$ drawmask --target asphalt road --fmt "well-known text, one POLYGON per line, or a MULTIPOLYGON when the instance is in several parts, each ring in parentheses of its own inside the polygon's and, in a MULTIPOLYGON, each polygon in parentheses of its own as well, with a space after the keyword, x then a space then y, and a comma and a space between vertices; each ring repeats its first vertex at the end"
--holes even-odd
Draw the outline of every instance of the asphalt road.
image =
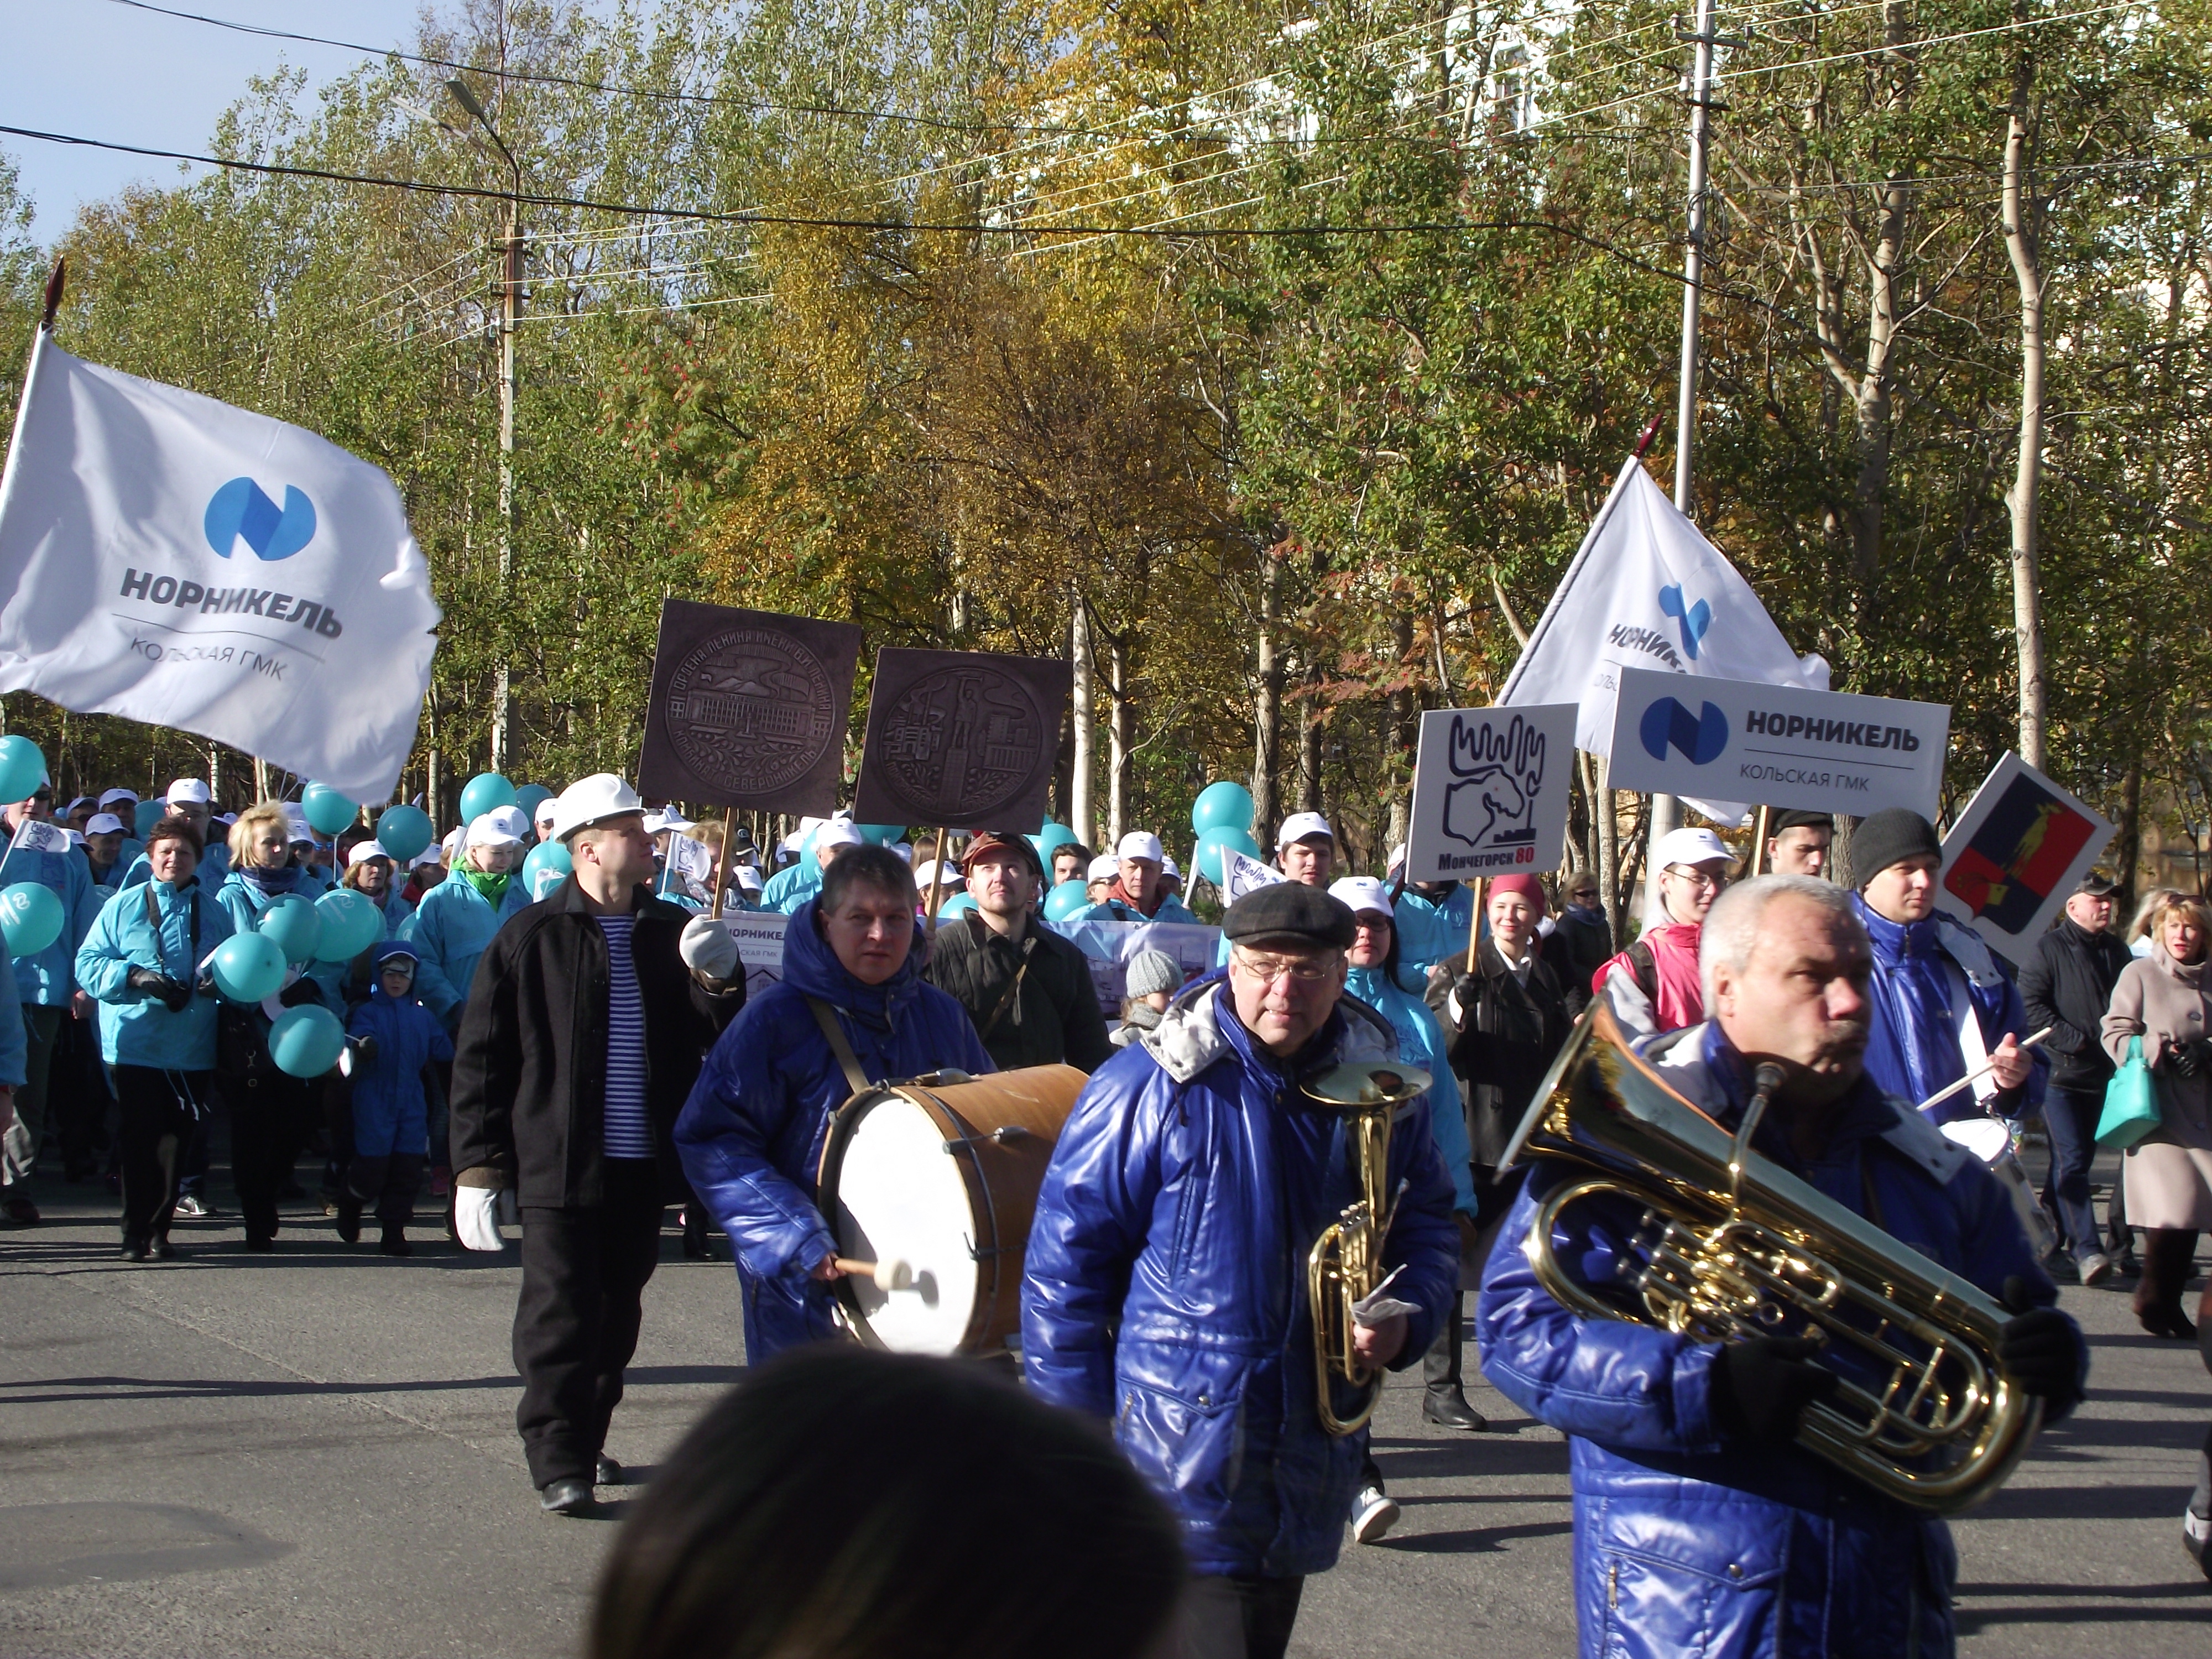
MULTIPOLYGON (((234 1218, 178 1224, 189 1261, 136 1267, 118 1261, 112 1205, 101 1190, 34 1187, 49 1219, 35 1228, 0 1230, 0 1655, 364 1658, 451 1654, 550 1659, 575 1652, 598 1561, 624 1508, 618 1493, 599 1520, 558 1520, 538 1514, 511 1424, 518 1392, 507 1350, 518 1269, 431 1240, 409 1261, 338 1244, 318 1211, 294 1206, 273 1254, 246 1255, 234 1218)), ((2212 1655, 2212 1590, 2181 1552, 2178 1521, 2212 1406, 2212 1387, 2193 1347, 2141 1334, 2123 1294, 2069 1288, 2065 1296, 2096 1342, 2092 1401, 2045 1436, 2008 1487, 1960 1523, 1961 1650, 1971 1656, 2212 1655)), ((1421 1425, 1415 1384, 1387 1397, 1375 1443, 1406 1518, 1382 1547, 1349 1547, 1337 1570, 1310 1583, 1293 1653, 1304 1656, 1571 1655, 1566 1445, 1485 1388, 1473 1391, 1496 1431, 1468 1437, 1421 1425)), ((734 1278, 727 1264, 684 1261, 672 1230, 647 1297, 643 1340, 609 1450, 645 1476, 743 1364, 734 1278)))

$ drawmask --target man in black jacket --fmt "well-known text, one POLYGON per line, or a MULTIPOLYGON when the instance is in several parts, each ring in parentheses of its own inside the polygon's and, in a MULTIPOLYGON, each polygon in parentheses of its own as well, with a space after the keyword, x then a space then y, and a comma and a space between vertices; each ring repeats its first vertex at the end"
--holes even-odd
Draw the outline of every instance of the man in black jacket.
POLYGON ((492 1210, 501 1188, 514 1187, 522 1218, 522 1284, 514 1329, 514 1355, 525 1385, 517 1421, 543 1509, 565 1514, 589 1509, 595 1483, 617 1483, 621 1470, 602 1450, 640 1326, 641 1293, 657 1263, 665 1195, 679 1178, 672 1129, 706 1054, 744 997, 733 937, 719 923, 652 896, 653 848, 636 793, 619 778, 602 773, 574 783, 556 800, 553 834, 570 847, 574 872, 550 896, 510 918, 480 958, 458 1037, 451 1110, 457 1229, 470 1249, 502 1248, 492 1210))
POLYGON ((1007 832, 985 832, 970 843, 965 859, 966 887, 976 907, 943 921, 933 939, 924 978, 963 1003, 987 1051, 1000 1070, 1065 1063, 1091 1073, 1114 1053, 1085 955, 1074 945, 1042 923, 1034 910, 1042 878, 1041 862, 1024 837, 1007 832))
POLYGON ((2132 956, 2111 931, 2118 887, 2094 870, 2082 878, 2057 924, 2038 941, 2035 951, 2019 975, 2019 988, 2031 1027, 2051 1027, 2052 1071, 2042 1108, 2051 1150, 2051 1168, 2042 1197, 2053 1212, 2083 1285, 2100 1284, 2115 1270, 2112 1257, 2097 1248, 2100 1240, 2089 1200, 2088 1172, 2106 1085, 2115 1070, 2102 1045, 2100 1029, 2115 985, 2132 956))

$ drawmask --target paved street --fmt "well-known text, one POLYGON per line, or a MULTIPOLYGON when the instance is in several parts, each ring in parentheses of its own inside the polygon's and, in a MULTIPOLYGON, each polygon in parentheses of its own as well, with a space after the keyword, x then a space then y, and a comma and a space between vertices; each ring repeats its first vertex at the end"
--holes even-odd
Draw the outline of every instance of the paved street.
MULTIPOLYGON (((131 1268, 116 1260, 112 1208, 102 1192, 48 1182, 35 1190, 49 1222, 0 1236, 0 1655, 216 1656, 234 1655, 553 1656, 574 1651, 597 1563, 623 1504, 599 1521, 556 1521, 538 1514, 511 1426, 517 1393, 507 1348, 518 1270, 431 1242, 410 1262, 337 1245, 326 1223, 295 1206, 273 1255, 246 1255, 234 1218, 178 1224, 189 1262, 131 1268)), ((1959 1525, 1964 1652, 1978 1656, 2202 1656, 2212 1651, 2212 1593, 2181 1553, 2177 1522, 2212 1398, 2195 1349, 2136 1332, 2124 1295, 2069 1289, 2067 1300, 2096 1339, 2095 1398, 2074 1420, 2045 1435, 2021 1473, 1987 1508, 1959 1525)), ((1504 1432, 1461 1437, 1419 1424, 1416 1388, 1399 1387, 1382 1411, 1377 1453, 1407 1516, 1385 1547, 1350 1549, 1339 1570, 1310 1586, 1294 1653, 1314 1656, 1571 1654, 1565 1445, 1484 1389, 1476 1401, 1504 1432)), ((646 1474, 743 1363, 729 1266, 684 1262, 672 1230, 647 1300, 644 1339, 610 1451, 646 1474)))

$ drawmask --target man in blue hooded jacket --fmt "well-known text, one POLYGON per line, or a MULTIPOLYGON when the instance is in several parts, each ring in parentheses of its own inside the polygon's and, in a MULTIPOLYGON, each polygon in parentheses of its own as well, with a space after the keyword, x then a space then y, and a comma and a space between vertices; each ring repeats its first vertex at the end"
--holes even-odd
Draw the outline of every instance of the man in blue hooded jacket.
POLYGON ((678 1118, 674 1138, 687 1181, 732 1240, 742 1292, 747 1358, 757 1364, 782 1349, 839 1334, 831 1316, 836 1242, 816 1201, 816 1176, 830 1115, 862 1085, 951 1068, 981 1076, 994 1069, 960 1002, 921 978, 925 953, 915 943, 915 887, 906 863, 885 848, 847 844, 824 872, 819 895, 800 905, 787 927, 782 979, 750 1000, 718 1039, 678 1118), (823 1025, 825 1018, 845 1048, 841 1056, 823 1025))
MULTIPOLYGON (((1387 1020, 1344 992, 1355 918, 1345 903, 1315 887, 1285 882, 1243 896, 1224 917, 1232 951, 1229 974, 1200 980, 1176 998, 1155 1030, 1103 1064, 1083 1091, 1054 1150, 1029 1237, 1022 1309, 1026 1378, 1039 1397, 1111 1422, 1117 1443, 1180 1515, 1194 1574, 1181 1652, 1204 1659, 1271 1659, 1286 1650, 1305 1577, 1334 1565, 1368 1448, 1366 1431, 1334 1437, 1323 1427, 1305 1263, 1316 1238, 1358 1195, 1347 1158, 1345 1117, 1304 1094, 1299 1081, 1334 1065, 1395 1061, 1400 1042, 1387 1020)), ((1355 1350, 1369 1367, 1401 1369, 1425 1354, 1457 1291, 1459 1246, 1451 1183, 1438 1154, 1425 1098, 1406 1109, 1392 1132, 1385 1188, 1398 1195, 1380 1254, 1400 1310, 1356 1333, 1355 1350)))
MULTIPOLYGON (((1476 1317, 1486 1374, 1510 1399, 1571 1437, 1577 1607, 1584 1659, 1662 1659, 1692 1651, 1717 1659, 1951 1654, 1955 1556, 1945 1523, 1878 1492, 1796 1443, 1801 1413, 1837 1390, 1838 1376, 1814 1358, 1851 1350, 1780 1334, 1716 1345, 1638 1322, 1571 1313, 1542 1285, 1522 1249, 1538 1203, 1583 1165, 1538 1161, 1489 1258, 1476 1317)), ((1743 1120, 1759 1068, 1776 1068, 1770 1104, 1753 1141, 1757 1153, 2015 1311, 1997 1337, 1997 1363, 2009 1382, 2061 1416, 2082 1397, 2087 1349, 2041 1267, 2003 1189, 1985 1167, 1875 1083, 1864 1068, 1871 954, 1848 893, 1810 877, 1770 875, 1731 889, 1712 908, 1700 938, 1707 1022, 1644 1040, 1637 1048, 1668 1086, 1731 1132, 1743 1120)), ((1643 1204, 1617 1195, 1578 1200, 1552 1239, 1558 1261, 1601 1298, 1620 1296, 1642 1264, 1643 1204)))

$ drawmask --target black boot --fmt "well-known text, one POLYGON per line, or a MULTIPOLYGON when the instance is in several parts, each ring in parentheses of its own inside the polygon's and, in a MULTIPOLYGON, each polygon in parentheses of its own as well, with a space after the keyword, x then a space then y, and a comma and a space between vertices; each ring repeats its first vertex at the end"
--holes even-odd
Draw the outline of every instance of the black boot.
POLYGON ((383 1231, 379 1249, 384 1255, 400 1257, 411 1256, 414 1253, 413 1246, 406 1240, 403 1229, 387 1228, 383 1231))
POLYGON ((682 1212, 684 1255, 690 1260, 709 1260, 711 1255, 708 1237, 707 1217, 703 1206, 695 1202, 684 1206, 682 1212))
POLYGON ((362 1202, 349 1194, 341 1194, 337 1201, 336 1231, 342 1242, 350 1245, 360 1242, 362 1202))

